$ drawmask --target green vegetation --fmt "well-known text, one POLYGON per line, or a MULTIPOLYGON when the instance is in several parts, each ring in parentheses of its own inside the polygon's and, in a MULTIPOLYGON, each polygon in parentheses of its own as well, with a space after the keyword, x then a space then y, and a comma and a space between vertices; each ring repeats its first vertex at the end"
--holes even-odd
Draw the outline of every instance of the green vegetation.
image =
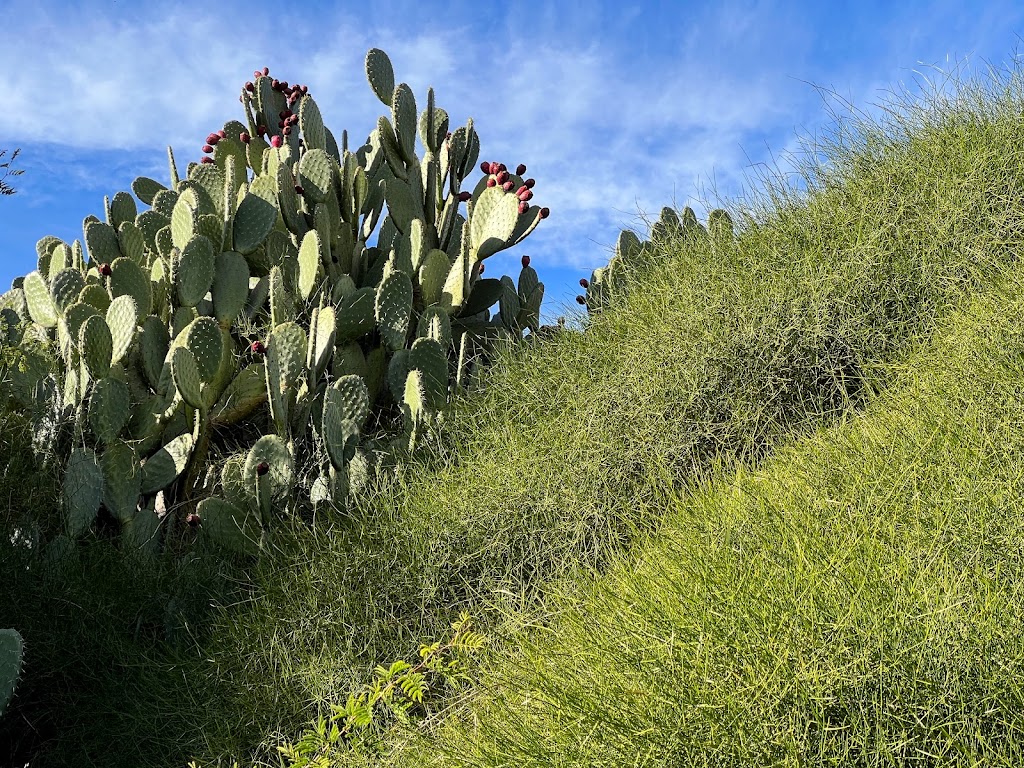
MULTIPOLYGON (((0 618, 26 639, 22 678, 0 726, 0 743, 37 765, 281 764, 280 751, 338 708, 392 694, 422 644, 444 643, 464 610, 488 642, 467 660, 469 679, 421 678, 409 684, 416 697, 369 720, 356 705, 347 736, 317 755, 325 765, 1015 765, 1021 761, 1024 653, 1019 455, 1024 436, 1020 388, 1024 273, 1016 262, 1024 241, 1024 81, 1017 71, 888 108, 882 122, 843 119, 804 164, 800 187, 776 183, 730 212, 735 238, 723 227, 661 227, 645 260, 625 259, 588 294, 589 321, 536 344, 501 347, 476 388, 450 404, 438 442, 377 478, 344 510, 319 514, 314 525, 291 523, 256 557, 230 559, 199 542, 186 559, 138 557, 98 529, 74 544, 75 557, 46 562, 46 546, 0 541, 0 618)), ((4 414, 10 529, 29 530, 54 516, 56 493, 24 460, 32 437, 18 413, 4 414)))

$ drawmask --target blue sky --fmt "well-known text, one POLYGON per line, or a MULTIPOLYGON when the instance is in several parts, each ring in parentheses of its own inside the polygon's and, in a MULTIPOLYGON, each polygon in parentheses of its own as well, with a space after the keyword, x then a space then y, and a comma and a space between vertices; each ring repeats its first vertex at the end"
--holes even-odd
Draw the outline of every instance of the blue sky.
POLYGON ((890 93, 940 69, 1006 64, 1018 50, 1024 26, 1024 5, 1016 2, 631 2, 497 2, 487 0, 259 3, 224 0, 203 3, 55 2, 1 2, 9 108, 0 111, 0 148, 21 148, 16 196, 0 198, 0 292, 35 266, 35 242, 45 234, 81 239, 81 221, 89 213, 102 216, 103 197, 127 188, 138 174, 167 182, 166 146, 173 146, 180 167, 199 157, 204 137, 230 119, 242 119, 237 91, 257 67, 269 66, 274 76, 308 85, 332 131, 362 142, 384 110, 364 79, 363 60, 368 47, 383 48, 394 62, 397 80, 410 83, 422 108, 430 84, 456 126, 472 116, 481 138, 481 159, 526 164, 537 181, 535 203, 550 207, 552 214, 520 247, 489 259, 488 275, 517 274, 520 255, 529 254, 547 288, 544 316, 549 320, 574 303, 578 280, 605 263, 620 228, 643 229, 641 213, 654 217, 663 205, 704 207, 701 200, 735 196, 758 165, 780 159, 829 122, 820 87, 869 111, 890 93))

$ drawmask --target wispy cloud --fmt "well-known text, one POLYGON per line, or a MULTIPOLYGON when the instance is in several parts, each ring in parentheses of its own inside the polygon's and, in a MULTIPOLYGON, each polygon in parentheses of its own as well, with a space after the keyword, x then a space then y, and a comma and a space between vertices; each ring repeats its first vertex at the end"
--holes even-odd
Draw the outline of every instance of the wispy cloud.
POLYGON ((809 82, 836 89, 858 101, 920 60, 937 61, 949 51, 955 23, 971 31, 979 45, 998 48, 999 36, 988 27, 996 17, 1024 20, 1009 4, 975 13, 950 2, 937 4, 929 14, 867 2, 855 8, 733 0, 706 6, 670 3, 617 4, 592 0, 494 8, 465 0, 444 3, 382 0, 369 7, 356 3, 312 4, 301 13, 228 0, 212 4, 147 5, 30 3, 12 2, 4 56, 10 61, 32 61, 17 72, 16 90, 31 95, 27 109, 0 111, 0 132, 9 144, 59 147, 70 185, 91 190, 120 180, 133 157, 139 172, 165 178, 163 147, 173 145, 181 163, 198 158, 202 138, 226 120, 241 117, 237 91, 254 67, 268 65, 275 74, 307 83, 336 135, 346 128, 354 145, 363 141, 384 109, 364 81, 363 58, 368 47, 382 47, 392 57, 398 79, 411 84, 422 108, 430 84, 456 126, 472 116, 481 135, 483 159, 526 164, 538 182, 536 203, 552 208, 552 217, 529 239, 530 251, 549 263, 588 272, 603 261, 620 228, 637 224, 637 210, 655 215, 662 205, 694 203, 705 188, 729 197, 741 190, 750 167, 795 147, 794 131, 815 132, 823 117, 821 101, 809 82), (93 162, 98 150, 119 150, 127 161, 113 167, 93 162))

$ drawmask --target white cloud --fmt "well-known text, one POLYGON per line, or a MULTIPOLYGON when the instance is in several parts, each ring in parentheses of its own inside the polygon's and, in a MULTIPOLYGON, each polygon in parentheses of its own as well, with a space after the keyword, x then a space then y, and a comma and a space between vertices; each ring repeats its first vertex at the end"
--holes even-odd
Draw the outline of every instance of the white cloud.
MULTIPOLYGON (((750 164, 793 145, 793 129, 818 121, 822 107, 811 86, 798 80, 833 74, 813 58, 817 32, 800 12, 763 3, 726 2, 705 10, 678 10, 675 28, 654 30, 661 42, 651 43, 640 26, 666 7, 655 3, 641 10, 582 2, 505 8, 503 22, 435 12, 399 0, 351 13, 339 10, 287 15, 279 7, 237 3, 152 5, 131 13, 112 5, 88 7, 14 3, 5 39, 7 61, 32 61, 17 73, 17 90, 32 96, 26 109, 0 111, 0 131, 12 145, 44 141, 74 151, 117 149, 138 156, 138 172, 165 179, 164 146, 173 143, 180 166, 198 157, 203 137, 228 119, 241 117, 237 90, 258 65, 308 84, 335 135, 348 128, 352 145, 363 141, 384 109, 364 80, 363 57, 370 46, 382 47, 393 59, 398 80, 410 82, 422 109, 428 84, 436 87, 438 104, 449 110, 454 128, 472 115, 482 138, 482 159, 527 163, 537 182, 535 203, 551 207, 552 215, 530 239, 530 249, 549 248, 557 262, 587 272, 608 256, 597 243, 611 245, 620 227, 633 225, 637 208, 655 217, 663 204, 692 204, 701 187, 713 184, 727 197, 739 191, 750 164)), ((841 89, 859 93, 892 71, 892 64, 871 68, 862 59, 838 64, 841 89)), ((890 32, 884 43, 898 46, 899 36, 890 32)), ((97 178, 82 178, 81 183, 104 186, 97 178)))

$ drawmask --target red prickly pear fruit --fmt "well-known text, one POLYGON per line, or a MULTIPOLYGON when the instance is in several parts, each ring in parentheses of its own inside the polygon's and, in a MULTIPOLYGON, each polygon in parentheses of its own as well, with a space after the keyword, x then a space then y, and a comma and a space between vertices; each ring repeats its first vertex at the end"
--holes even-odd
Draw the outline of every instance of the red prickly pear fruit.
POLYGON ((528 191, 528 186, 527 188, 524 184, 516 190, 516 194, 519 195, 523 194, 524 192, 528 191))
POLYGON ((264 354, 266 350, 266 345, 262 342, 257 340, 251 343, 251 351, 256 354, 264 354))
POLYGON ((278 128, 281 129, 283 129, 285 125, 285 124, 284 120, 279 120, 278 124, 278 128))
POLYGON ((264 67, 262 71, 262 73, 264 76, 268 76, 269 74, 269 69, 268 67, 264 67))
POLYGON ((272 84, 272 88, 275 90, 280 90, 280 81, 276 79, 273 79, 272 84))
POLYGON ((202 147, 202 152, 206 154, 210 154, 214 151, 213 146, 207 144, 202 147))
POLYGON ((257 465, 256 470, 258 476, 263 476, 269 472, 270 466, 265 460, 257 465))
POLYGON ((480 170, 485 174, 490 174, 490 163, 483 161, 480 165, 480 170))
POLYGON ((201 163, 206 164, 210 164, 214 163, 214 161, 212 157, 207 156, 203 156, 201 159, 201 163))
POLYGON ((111 275, 112 271, 111 267, 109 263, 101 263, 98 268, 99 273, 103 276, 106 277, 111 275))
POLYGON ((527 168, 526 164, 519 164, 516 169, 516 175, 520 176, 526 172, 527 168))
POLYGON ((550 214, 550 209, 546 207, 540 209, 540 218, 543 219, 547 219, 550 214))
POLYGON ((525 201, 521 201, 518 207, 518 213, 521 215, 525 214, 529 209, 529 204, 525 201))
POLYGON ((507 172, 507 167, 504 163, 499 163, 498 166, 498 172, 507 172))
POLYGON ((485 264, 481 263, 480 265, 479 272, 478 274, 482 275, 484 273, 485 269, 485 264))
POLYGON ((222 130, 217 131, 217 135, 221 138, 226 138, 227 136, 226 131, 222 130))
POLYGON ((257 136, 263 137, 267 132, 267 127, 263 125, 257 125, 257 136))
POLYGON ((220 136, 216 133, 210 133, 206 139, 206 143, 210 145, 214 145, 220 140, 220 136))
POLYGON ((461 191, 458 198, 462 202, 466 202, 471 199, 472 195, 469 191, 461 191))
POLYGON ((254 70, 253 74, 254 78, 258 78, 261 76, 263 76, 263 72, 260 70, 254 70))
POLYGON ((511 192, 514 186, 514 182, 510 181, 506 181, 501 185, 503 190, 507 193, 507 192, 511 192))
POLYGON ((507 171, 501 170, 497 175, 497 182, 503 185, 509 181, 509 175, 507 171))
POLYGON ((308 86, 304 84, 305 85, 302 85, 300 89, 302 93, 304 95, 308 93, 308 86))
POLYGON ((295 185, 294 190, 295 188, 295 192, 299 195, 303 195, 304 194, 304 190, 302 186, 300 185, 295 185))
POLYGON ((577 303, 584 305, 586 304, 586 299, 585 297, 581 295, 577 295, 576 298, 577 303))
POLYGON ((191 513, 186 516, 185 521, 187 525, 192 528, 196 527, 200 524, 201 520, 200 516, 195 513, 191 513))
POLYGON ((288 122, 293 125, 297 125, 299 121, 299 116, 295 114, 294 114, 287 118, 287 122, 288 122))
POLYGON ((249 92, 254 92, 254 87, 255 89, 254 83, 248 80, 245 84, 245 90, 249 92))
POLYGON ((271 142, 270 142, 273 147, 278 148, 283 145, 283 137, 279 135, 276 135, 271 138, 271 142))
POLYGON ((589 287, 589 281, 585 278, 581 278, 579 282, 580 286, 586 289, 589 287))
POLYGON ((533 196, 533 192, 527 189, 525 192, 519 194, 518 196, 520 200, 525 201, 529 201, 533 196))
POLYGON ((250 135, 246 132, 239 133, 239 139, 242 143, 247 144, 249 143, 251 139, 250 135))
POLYGON ((488 178, 486 184, 487 187, 494 187, 496 186, 496 182, 494 178, 488 178))
POLYGON ((499 172, 500 168, 498 163, 492 161, 489 165, 488 171, 491 175, 495 175, 499 172))
POLYGON ((292 130, 292 126, 290 125, 285 125, 283 129, 282 130, 283 134, 286 136, 290 135, 292 130))
POLYGON ((536 181, 532 178, 530 178, 525 180, 524 184, 527 188, 532 189, 535 185, 536 181))
POLYGON ((279 118, 283 120, 287 118, 291 117, 292 113, 289 109, 284 109, 279 114, 279 118))
POLYGON ((521 261, 523 268, 529 267, 530 265, 530 256, 526 255, 524 255, 521 260, 521 261))

